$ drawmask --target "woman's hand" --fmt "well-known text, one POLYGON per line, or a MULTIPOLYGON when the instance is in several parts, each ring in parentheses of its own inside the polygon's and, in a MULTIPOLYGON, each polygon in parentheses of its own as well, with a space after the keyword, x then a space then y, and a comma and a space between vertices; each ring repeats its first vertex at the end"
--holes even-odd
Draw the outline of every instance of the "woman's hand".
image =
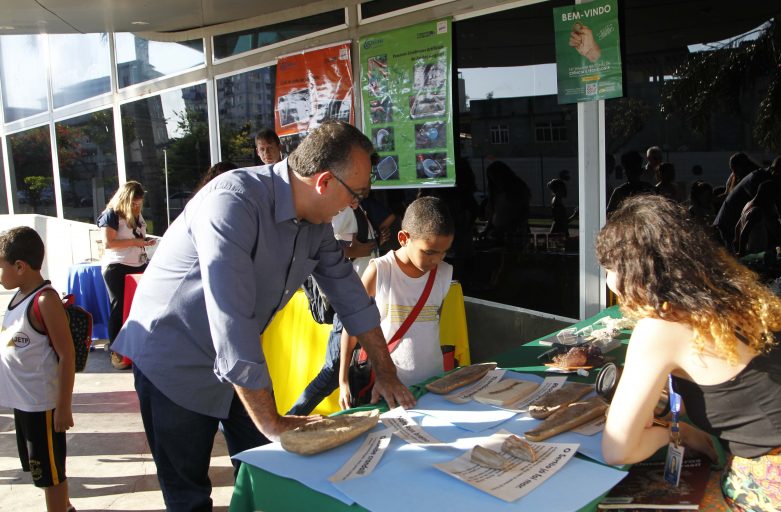
POLYGON ((718 462, 718 453, 713 443, 713 439, 710 435, 694 426, 687 423, 679 423, 680 441, 685 448, 690 448, 707 456, 714 462, 718 462))

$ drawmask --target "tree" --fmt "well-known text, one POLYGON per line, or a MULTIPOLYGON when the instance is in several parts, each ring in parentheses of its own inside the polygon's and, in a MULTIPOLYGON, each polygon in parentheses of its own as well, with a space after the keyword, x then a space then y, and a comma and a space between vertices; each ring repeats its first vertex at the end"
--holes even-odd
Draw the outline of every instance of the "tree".
POLYGON ((662 93, 662 112, 668 119, 680 113, 686 118, 694 130, 704 134, 708 129, 712 113, 719 111, 736 113, 753 128, 754 138, 761 147, 776 152, 781 151, 781 30, 775 20, 770 20, 758 29, 759 33, 756 39, 725 43, 712 50, 691 53, 686 60, 674 73, 676 79, 665 82, 662 93), (743 100, 750 94, 760 94, 759 105, 755 112, 746 112, 743 100), (767 83, 766 92, 762 95, 762 83, 767 83))

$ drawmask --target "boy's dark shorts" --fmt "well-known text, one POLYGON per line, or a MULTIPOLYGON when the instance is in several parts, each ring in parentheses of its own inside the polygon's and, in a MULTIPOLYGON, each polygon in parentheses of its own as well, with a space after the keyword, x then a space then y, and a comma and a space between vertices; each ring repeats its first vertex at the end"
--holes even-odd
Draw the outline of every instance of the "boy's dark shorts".
POLYGON ((27 412, 14 409, 14 416, 18 449, 23 471, 30 472, 35 486, 44 488, 59 484, 66 479, 65 470, 66 448, 66 437, 64 432, 55 432, 53 422, 54 410, 39 412, 27 412))

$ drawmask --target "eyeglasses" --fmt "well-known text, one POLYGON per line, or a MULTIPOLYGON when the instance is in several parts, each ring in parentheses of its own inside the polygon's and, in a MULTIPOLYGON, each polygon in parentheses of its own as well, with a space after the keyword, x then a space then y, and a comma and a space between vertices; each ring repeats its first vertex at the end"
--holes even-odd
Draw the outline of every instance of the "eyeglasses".
MULTIPOLYGON (((369 191, 359 194, 349 186, 340 178, 336 174, 332 173, 332 176, 347 189, 349 193, 353 196, 354 200, 360 203, 362 200, 367 198, 369 194, 369 191)), ((371 178, 372 176, 371 182, 374 183, 374 175, 372 172, 371 178)))

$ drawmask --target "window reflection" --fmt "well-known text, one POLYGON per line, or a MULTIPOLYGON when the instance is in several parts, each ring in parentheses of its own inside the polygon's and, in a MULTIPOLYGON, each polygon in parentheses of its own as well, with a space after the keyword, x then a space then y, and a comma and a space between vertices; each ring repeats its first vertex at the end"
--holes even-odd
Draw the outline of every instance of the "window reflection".
POLYGON ((361 3, 360 7, 362 19, 365 19, 409 7, 427 3, 431 0, 372 0, 372 1, 361 3))
POLYGON ((345 24, 344 8, 315 15, 257 28, 218 36, 214 36, 214 57, 218 59, 225 58, 305 35, 345 24))
POLYGON ((199 84, 122 105, 121 112, 127 179, 139 181, 146 191, 143 214, 148 224, 148 233, 162 235, 173 220, 180 214, 200 177, 211 165, 207 117, 206 85, 199 84))
POLYGON ((274 102, 276 71, 276 65, 227 77, 217 80, 217 95, 218 99, 221 160, 231 161, 240 167, 251 166, 261 163, 256 155, 254 136, 262 128, 274 128, 274 102))
POLYGON ((45 63, 40 36, 34 35, 9 35, 0 38, 0 83, 2 83, 4 118, 7 123, 47 111, 47 83, 45 63))
POLYGON ((110 92, 110 62, 108 34, 53 34, 48 36, 50 45, 53 94, 53 106, 56 108, 99 95, 110 92))
MULTIPOLYGON (((0 214, 8 214, 9 212, 7 201, 6 185, 5 180, 3 175, 1 180, 0 178, 0 214)), ((4 142, 0 137, 0 169, 3 169, 3 156, 2 149, 4 142)))
MULTIPOLYGON (((579 292, 577 219, 573 215, 578 204, 577 113, 575 105, 558 105, 555 65, 539 59, 547 51, 524 52, 500 39, 501 30, 522 31, 541 16, 548 17, 550 7, 528 6, 455 23, 459 99, 457 123, 462 160, 457 168, 459 186, 472 173, 477 206, 469 244, 453 252, 464 271, 460 272, 465 292, 468 296, 569 317, 577 317, 579 292)), ((551 34, 549 54, 553 58, 553 38, 551 34)))
POLYGON ((112 109, 106 109, 56 123, 55 127, 64 217, 68 219, 94 223, 106 204, 118 187, 116 156, 112 109))
POLYGON ((43 215, 56 216, 56 205, 53 184, 51 149, 49 127, 43 126, 8 136, 12 191, 15 213, 34 213, 43 215))
POLYGON ((116 33, 115 37, 116 43, 118 83, 120 88, 174 74, 204 65, 203 39, 180 42, 161 42, 148 40, 129 33, 116 33))

